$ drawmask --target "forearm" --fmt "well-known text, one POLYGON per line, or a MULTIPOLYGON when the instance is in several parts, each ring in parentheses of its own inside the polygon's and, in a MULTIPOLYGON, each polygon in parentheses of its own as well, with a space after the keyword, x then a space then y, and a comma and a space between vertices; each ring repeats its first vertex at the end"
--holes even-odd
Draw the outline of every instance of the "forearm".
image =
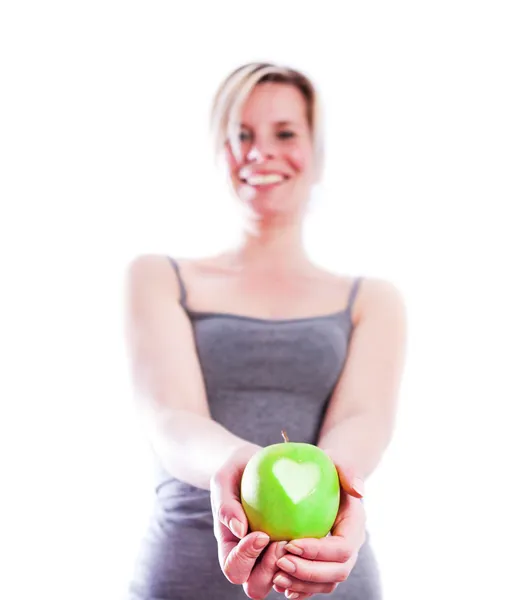
POLYGON ((210 490, 210 482, 213 475, 226 460, 235 452, 242 451, 253 454, 259 447, 231 433, 225 428, 210 418, 186 411, 180 410, 169 410, 159 417, 155 417, 149 432, 149 436, 154 450, 163 466, 171 475, 196 487, 210 490))
POLYGON ((370 411, 350 416, 341 421, 319 437, 318 446, 324 449, 329 449, 340 463, 354 470, 358 477, 365 479, 371 474, 378 464, 384 452, 390 441, 392 433, 392 424, 387 420, 374 415, 370 411))

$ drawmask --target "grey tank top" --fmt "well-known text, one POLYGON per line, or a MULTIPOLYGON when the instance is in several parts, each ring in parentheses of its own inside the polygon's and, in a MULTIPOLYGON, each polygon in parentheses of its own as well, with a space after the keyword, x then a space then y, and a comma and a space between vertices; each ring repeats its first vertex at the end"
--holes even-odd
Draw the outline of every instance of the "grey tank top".
MULTIPOLYGON (((285 429, 290 440, 316 444, 327 404, 345 363, 352 329, 352 308, 362 278, 354 280, 345 308, 338 312, 314 317, 287 319, 264 319, 225 313, 193 311, 188 307, 188 293, 177 261, 169 257, 180 286, 180 303, 192 323, 197 352, 205 384, 208 403, 212 418, 234 434, 262 447, 281 442, 281 430, 285 429)), ((160 499, 175 499, 175 505, 170 508, 178 511, 178 517, 194 518, 209 506, 208 492, 179 481, 168 474, 158 465, 157 493, 160 499)))
MULTIPOLYGON (((289 440, 316 444, 326 408, 346 361, 352 329, 352 309, 362 278, 354 280, 345 308, 338 312, 314 317, 272 320, 224 313, 194 311, 189 308, 188 295, 178 263, 169 257, 181 290, 180 303, 190 318, 212 418, 234 434, 263 447, 281 441, 281 430, 286 429, 289 440)), ((209 491, 198 488, 174 478, 165 471, 157 460, 157 477, 156 496, 152 518, 141 548, 132 585, 132 599, 188 600, 206 598, 217 600, 246 598, 241 587, 230 584, 221 572, 218 562, 209 491), (198 571, 197 578, 187 576, 196 563, 198 571)), ((359 577, 354 579, 361 595, 352 592, 349 598, 377 598, 368 592, 375 588, 374 562, 367 549, 368 558, 360 560, 359 577)), ((328 598, 344 598, 344 592, 340 589, 328 598)))

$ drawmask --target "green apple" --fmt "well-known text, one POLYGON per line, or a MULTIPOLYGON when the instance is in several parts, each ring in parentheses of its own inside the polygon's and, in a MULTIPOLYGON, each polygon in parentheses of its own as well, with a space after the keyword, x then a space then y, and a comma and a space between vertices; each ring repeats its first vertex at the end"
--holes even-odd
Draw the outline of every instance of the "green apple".
POLYGON ((326 536, 333 524, 338 512, 340 496, 340 487, 337 470, 331 458, 316 446, 310 444, 289 442, 283 431, 285 442, 268 446, 258 451, 247 463, 241 481, 241 501, 252 531, 262 531, 268 534, 273 542, 308 537, 319 538, 326 536))

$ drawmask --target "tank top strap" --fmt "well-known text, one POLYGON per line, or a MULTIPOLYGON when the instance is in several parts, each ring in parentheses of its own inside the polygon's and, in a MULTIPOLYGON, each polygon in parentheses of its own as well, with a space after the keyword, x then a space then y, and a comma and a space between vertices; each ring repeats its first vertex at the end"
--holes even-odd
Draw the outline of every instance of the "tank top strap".
POLYGON ((360 285, 364 277, 356 277, 352 285, 350 292, 347 306, 346 311, 351 313, 360 285))
POLYGON ((187 292, 185 284, 182 276, 180 270, 178 262, 173 258, 168 255, 168 258, 175 271, 178 280, 180 291, 180 303, 183 308, 187 308, 186 302, 187 298, 187 292))

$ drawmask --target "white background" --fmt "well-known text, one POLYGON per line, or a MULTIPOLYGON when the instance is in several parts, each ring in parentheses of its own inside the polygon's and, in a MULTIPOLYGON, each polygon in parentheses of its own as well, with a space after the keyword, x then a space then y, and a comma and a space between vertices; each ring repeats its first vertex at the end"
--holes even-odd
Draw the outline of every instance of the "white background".
POLYGON ((153 494, 147 450, 133 411, 122 330, 122 282, 125 265, 143 251, 188 256, 209 254, 234 238, 239 224, 221 177, 213 172, 206 126, 211 94, 229 70, 248 60, 273 60, 304 69, 315 79, 326 99, 328 169, 306 232, 310 253, 325 266, 347 273, 389 278, 403 290, 409 308, 409 351, 395 438, 377 472, 367 481, 369 524, 382 572, 386 600, 520 598, 519 425, 521 340, 519 268, 520 148, 520 22, 516 1, 277 2, 12 2, 0 7, 0 198, 1 202, 0 423, 0 590, 2 598, 107 599, 121 598, 153 494))

